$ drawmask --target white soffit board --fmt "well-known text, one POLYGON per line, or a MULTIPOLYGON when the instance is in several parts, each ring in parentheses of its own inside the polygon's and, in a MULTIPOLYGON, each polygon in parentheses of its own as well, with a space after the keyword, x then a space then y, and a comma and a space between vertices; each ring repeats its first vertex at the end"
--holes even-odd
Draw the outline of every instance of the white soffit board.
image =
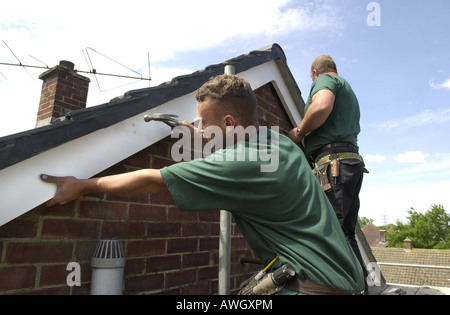
MULTIPOLYGON (((171 131, 170 127, 161 122, 152 121, 146 124, 143 116, 158 113, 174 114, 179 115, 179 119, 193 122, 197 116, 197 104, 194 92, 154 108, 146 112, 123 121, 115 125, 97 131, 69 142, 11 166, 0 171, 0 226, 8 222, 52 198, 56 191, 56 186, 42 181, 39 175, 44 174, 59 176, 74 176, 78 178, 89 178, 170 135, 171 131)), ((271 81, 274 85, 288 113, 296 122, 302 120, 275 62, 272 61, 237 74, 237 75, 245 79, 256 89, 271 81)))
POLYGON ((268 82, 272 82, 277 93, 288 115, 292 121, 291 122, 295 125, 299 125, 302 119, 299 111, 298 110, 298 104, 295 103, 291 94, 275 61, 271 61, 262 65, 248 70, 244 72, 238 73, 238 75, 248 81, 252 86, 254 90, 268 83, 268 82))

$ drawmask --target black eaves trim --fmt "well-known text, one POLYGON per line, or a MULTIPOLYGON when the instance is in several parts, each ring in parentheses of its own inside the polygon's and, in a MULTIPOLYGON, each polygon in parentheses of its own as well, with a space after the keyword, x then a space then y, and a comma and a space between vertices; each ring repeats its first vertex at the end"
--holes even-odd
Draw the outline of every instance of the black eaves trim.
POLYGON ((196 90, 212 77, 223 73, 225 65, 234 65, 236 74, 273 60, 281 60, 287 69, 286 57, 281 47, 277 43, 264 48, 229 60, 220 64, 208 66, 204 70, 195 72, 189 75, 180 76, 158 86, 136 90, 132 90, 126 93, 120 98, 116 98, 104 104, 71 112, 61 122, 0 138, 0 170, 20 162, 63 144, 74 140, 85 135, 110 126, 129 118, 145 112, 155 107, 192 92, 196 90))

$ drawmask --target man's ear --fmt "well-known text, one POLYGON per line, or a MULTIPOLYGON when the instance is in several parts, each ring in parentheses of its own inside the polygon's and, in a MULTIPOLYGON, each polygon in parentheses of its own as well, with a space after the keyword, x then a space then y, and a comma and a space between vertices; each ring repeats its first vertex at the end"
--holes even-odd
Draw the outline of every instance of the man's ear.
POLYGON ((235 118, 231 115, 226 115, 225 118, 225 122, 226 126, 236 126, 236 122, 235 118))

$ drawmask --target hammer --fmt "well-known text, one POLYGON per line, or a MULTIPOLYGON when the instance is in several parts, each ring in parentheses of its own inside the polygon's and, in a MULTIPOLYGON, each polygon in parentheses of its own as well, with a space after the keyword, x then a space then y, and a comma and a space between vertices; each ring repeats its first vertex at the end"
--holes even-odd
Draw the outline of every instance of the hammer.
POLYGON ((144 121, 147 122, 149 122, 153 120, 163 122, 168 125, 173 129, 178 123, 178 117, 180 116, 176 115, 168 114, 157 113, 155 114, 149 115, 145 115, 144 117, 144 121))

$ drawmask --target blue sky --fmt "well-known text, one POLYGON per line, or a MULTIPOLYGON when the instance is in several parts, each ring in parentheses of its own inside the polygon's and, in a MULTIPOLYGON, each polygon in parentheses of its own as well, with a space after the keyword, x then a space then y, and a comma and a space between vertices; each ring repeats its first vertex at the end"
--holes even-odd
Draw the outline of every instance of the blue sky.
MULTIPOLYGON (((78 1, 77 6, 61 7, 61 1, 16 1, 0 11, 0 36, 23 64, 54 67, 61 60, 71 60, 79 70, 89 70, 83 51, 88 47, 94 49, 88 51, 97 71, 132 76, 136 74, 101 56, 97 51, 148 77, 147 53, 150 52, 152 87, 175 76, 193 72, 277 42, 286 53, 288 64, 306 100, 311 83, 309 72, 311 62, 320 54, 330 54, 336 61, 340 75, 349 80, 360 101, 362 131, 359 138, 360 151, 370 172, 365 178, 361 194, 361 215, 375 220, 375 224, 393 223, 398 219, 406 222, 407 210, 427 211, 432 204, 441 204, 450 213, 450 150, 448 146, 450 129, 450 69, 449 22, 450 2, 441 0, 377 0, 380 10, 375 12, 370 0, 309 1, 297 0, 161 1, 78 1), (380 20, 380 26, 368 26, 368 15, 377 13, 380 20)), ((42 81, 37 78, 44 70, 0 65, 0 137, 34 128, 42 81)), ((148 81, 114 79, 97 76, 98 83, 91 77, 88 106, 100 105, 129 90, 150 86, 148 81)), ((4 43, 0 41, 0 63, 18 63, 4 43)))

